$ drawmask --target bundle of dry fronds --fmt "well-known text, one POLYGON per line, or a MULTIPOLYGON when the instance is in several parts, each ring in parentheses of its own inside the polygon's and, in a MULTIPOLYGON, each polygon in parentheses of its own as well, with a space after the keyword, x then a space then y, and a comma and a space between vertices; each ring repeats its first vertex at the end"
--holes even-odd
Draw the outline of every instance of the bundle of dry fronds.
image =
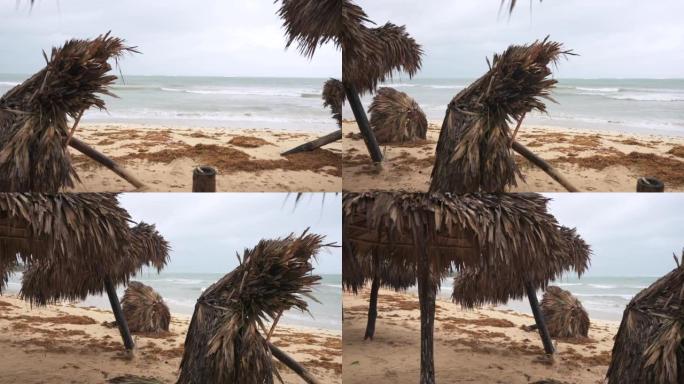
POLYGON ((171 317, 170 312, 161 295, 154 291, 154 289, 137 281, 131 281, 128 286, 121 301, 122 310, 131 332, 143 332, 156 333, 168 331, 171 317))
MULTIPOLYGON (((100 294, 104 292, 104 280, 110 277, 115 284, 125 283, 144 266, 153 266, 159 270, 166 265, 169 249, 168 244, 152 225, 141 223, 134 227, 129 227, 130 217, 127 211, 120 207, 115 194, 84 193, 47 195, 43 194, 0 194, 0 276, 4 277, 21 261, 26 265, 20 295, 34 304, 43 305, 63 300, 82 300, 91 294, 100 294)), ((2 279, 0 286, 1 291, 6 280, 2 279)))
MULTIPOLYGON (((628 383, 651 383, 676 384, 684 382, 684 267, 680 266, 636 295, 628 305, 624 313, 612 352, 612 360, 607 375, 609 384, 628 383)), ((684 259, 684 251, 681 258, 684 259)))
POLYGON ((301 53, 308 57, 312 57, 317 47, 329 42, 339 45, 342 9, 347 0, 282 0, 282 5, 277 14, 283 19, 283 24, 288 38, 287 48, 297 41, 301 53))
POLYGON ((346 100, 346 94, 342 82, 333 78, 331 78, 325 82, 322 94, 322 97, 324 101, 324 107, 330 107, 333 118, 337 121, 339 127, 342 127, 342 108, 346 100))
POLYGON ((417 103, 405 93, 388 87, 378 88, 377 94, 374 98, 369 108, 370 116, 370 124, 379 143, 402 143, 426 138, 428 123, 425 114, 417 103))
POLYGON ((67 150, 67 141, 73 133, 68 123, 68 117, 78 121, 84 112, 93 107, 105 110, 105 102, 99 95, 112 95, 108 89, 118 77, 108 74, 112 68, 108 61, 113 58, 115 62, 127 52, 136 52, 134 48, 126 46, 123 40, 112 36, 108 33, 91 40, 69 40, 60 48, 53 48, 49 60, 46 55, 46 67, 21 84, 8 91, 0 100, 0 191, 25 192, 57 192, 64 187, 72 187, 78 178, 67 150))
POLYGON ((501 192, 508 186, 516 186, 516 176, 522 176, 516 164, 511 146, 513 137, 509 122, 521 122, 526 114, 534 110, 545 113, 546 107, 541 99, 552 100, 550 92, 558 81, 549 77, 552 73, 550 66, 571 52, 562 50, 562 44, 545 39, 528 45, 513 45, 501 54, 495 55, 487 73, 454 97, 449 106, 441 129, 432 176, 430 191, 446 193, 501 192))
POLYGON ((588 314, 579 300, 568 291, 562 289, 556 286, 549 286, 546 290, 541 303, 541 309, 547 325, 550 335, 555 338, 574 338, 587 337, 590 324, 590 320, 588 314))
POLYGON ((178 384, 201 383, 235 383, 254 384, 273 383, 274 376, 280 376, 268 350, 266 322, 277 319, 283 312, 293 308, 308 312, 308 305, 304 298, 311 298, 312 286, 318 283, 321 277, 311 274, 313 268, 311 262, 323 245, 321 236, 304 232, 300 237, 292 235, 282 239, 261 240, 254 249, 245 250, 240 265, 206 290, 198 300, 185 343, 185 347, 178 384))

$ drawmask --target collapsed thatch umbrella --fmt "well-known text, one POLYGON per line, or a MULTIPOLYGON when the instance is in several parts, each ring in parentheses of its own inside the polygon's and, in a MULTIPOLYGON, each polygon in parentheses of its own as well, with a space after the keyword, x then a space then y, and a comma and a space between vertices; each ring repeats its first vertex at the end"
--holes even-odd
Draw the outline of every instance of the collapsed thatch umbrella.
POLYGON ((0 290, 4 287, 11 272, 19 262, 23 262, 26 268, 22 280, 21 297, 39 306, 66 300, 83 300, 89 295, 107 293, 127 349, 133 349, 133 343, 116 296, 115 285, 124 284, 144 266, 150 266, 160 270, 166 265, 169 249, 168 244, 151 224, 140 223, 132 228, 128 225, 131 221, 128 212, 119 206, 115 194, 82 193, 49 195, 35 194, 0 194, 0 280, 0 290))
POLYGON ((378 90, 369 108, 369 111, 371 115, 370 122, 371 127, 379 143, 401 143, 426 138, 428 123, 425 114, 417 103, 405 93, 389 87, 383 87, 378 90))
MULTIPOLYGON (((608 384, 629 383, 652 383, 675 384, 684 382, 684 266, 679 264, 677 268, 637 294, 626 307, 614 344, 611 363, 607 374, 608 384)), ((681 258, 684 260, 684 250, 681 258)))
MULTIPOLYGON (((198 300, 186 339, 178 384, 199 383, 273 383, 273 376, 280 377, 271 357, 271 353, 286 364, 293 362, 283 361, 284 353, 270 344, 269 339, 278 320, 283 312, 293 308, 308 312, 308 305, 304 297, 311 298, 312 286, 318 283, 321 277, 311 274, 313 268, 311 261, 321 248, 329 245, 322 244, 323 237, 305 232, 300 236, 291 235, 283 239, 261 240, 255 248, 245 250, 239 266, 207 289, 198 300), (266 323, 270 318, 274 325, 268 331, 266 323)), ((297 367, 307 382, 316 382, 301 367, 297 367)))
POLYGON ((79 180, 66 147, 71 146, 105 165, 138 187, 144 186, 139 181, 108 158, 74 137, 74 132, 84 112, 91 108, 105 109, 105 103, 100 95, 114 96, 108 89, 118 77, 108 74, 112 68, 108 62, 112 59, 116 62, 125 54, 135 52, 135 48, 126 46, 123 40, 112 36, 108 33, 91 40, 69 40, 61 48, 53 48, 49 59, 45 53, 46 67, 19 85, 13 88, 0 98, 0 190, 11 192, 58 192, 62 188, 74 186, 74 180, 79 180), (68 126, 68 118, 74 119, 74 126, 68 126))
MULTIPOLYGON (((454 195, 393 192, 372 192, 368 193, 346 193, 343 199, 343 230, 347 237, 345 244, 359 258, 375 254, 390 260, 403 260, 415 263, 421 314, 421 383, 434 383, 433 344, 435 297, 441 279, 448 270, 476 270, 485 273, 502 273, 502 279, 509 275, 521 279, 515 284, 523 286, 522 293, 528 288, 536 290, 543 287, 566 271, 574 270, 580 274, 586 267, 589 256, 588 248, 578 247, 581 240, 562 228, 547 210, 547 199, 537 194, 476 194, 454 195)), ((344 254, 346 263, 350 253, 348 249, 344 254)), ((518 295, 519 291, 508 294, 518 295)))
POLYGON ((558 338, 587 338, 590 324, 589 316, 579 300, 568 291, 555 286, 549 286, 546 290, 542 299, 541 306, 542 313, 546 321, 551 337, 558 338))
POLYGON ((161 295, 151 287, 136 281, 132 281, 128 286, 121 301, 122 310, 131 332, 145 332, 156 333, 168 331, 171 317, 170 312, 161 295))
MULTIPOLYGON (((489 192, 503 192, 507 186, 516 186, 516 176, 523 177, 516 164, 512 150, 516 150, 534 162, 539 159, 527 156, 527 151, 518 150, 522 146, 515 141, 516 134, 526 114, 534 110, 545 112, 546 107, 541 98, 552 100, 550 92, 557 82, 551 75, 551 67, 562 57, 572 53, 563 49, 562 44, 546 39, 527 45, 513 45, 501 54, 494 55, 489 71, 468 87, 457 94, 449 105, 441 129, 432 176, 430 191, 465 193, 478 191, 489 192), (514 131, 509 125, 510 121, 518 122, 514 131)), ((567 182, 555 172, 550 174, 570 189, 567 182)), ((548 165, 541 164, 548 173, 548 165)))

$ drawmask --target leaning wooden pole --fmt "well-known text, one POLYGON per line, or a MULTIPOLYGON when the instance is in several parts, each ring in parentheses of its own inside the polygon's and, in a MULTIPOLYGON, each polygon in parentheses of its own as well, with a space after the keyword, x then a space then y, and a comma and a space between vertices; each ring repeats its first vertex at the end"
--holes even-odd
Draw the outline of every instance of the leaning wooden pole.
POLYGON ((139 180, 127 170, 122 167, 107 156, 96 150, 84 142, 74 137, 69 140, 69 146, 77 150, 90 158, 106 167, 139 189, 144 188, 146 185, 139 180))
POLYGON ((284 156, 307 151, 311 151, 331 143, 342 139, 342 131, 341 129, 326 135, 319 138, 298 146, 283 153, 280 155, 284 156))
POLYGON ((579 192, 579 190, 575 187, 557 170, 547 162, 539 157, 527 148, 515 140, 512 145, 513 149, 532 163, 537 166, 545 172, 564 187, 565 187, 568 192, 579 192))
POLYGON ((536 292, 532 286, 529 282, 525 282, 525 286, 527 293, 529 301, 535 320, 536 324, 542 340, 545 351, 549 355, 554 353, 555 351, 551 337, 547 327, 542 313, 540 307, 536 294, 536 292))
POLYGON ((131 334, 121 308, 114 284, 110 277, 106 277, 104 283, 105 283, 105 287, 115 319, 123 340, 126 350, 133 350, 135 347, 131 334))
POLYGON ((372 341, 374 336, 376 322, 378 311, 377 312, 378 297, 380 285, 380 278, 376 275, 372 280, 370 296, 368 314, 367 324, 365 333, 364 340, 369 339, 372 341))
POLYGON ((353 86, 344 83, 345 92, 351 109, 354 115, 357 124, 360 130, 367 148, 373 162, 380 163, 383 159, 382 153, 374 134, 371 129, 368 119, 362 104, 358 93, 353 86))
POLYGON ((413 224, 413 232, 414 244, 417 260, 417 277, 420 309, 421 329, 421 353, 420 376, 420 384, 435 384, 434 351, 434 327, 436 300, 436 288, 431 273, 431 264, 425 248, 422 226, 417 220, 413 224))
POLYGON ((306 383, 311 384, 320 384, 320 382, 314 377, 301 365, 291 357, 274 345, 268 341, 268 345, 272 355, 282 363, 292 370, 303 379, 306 383))

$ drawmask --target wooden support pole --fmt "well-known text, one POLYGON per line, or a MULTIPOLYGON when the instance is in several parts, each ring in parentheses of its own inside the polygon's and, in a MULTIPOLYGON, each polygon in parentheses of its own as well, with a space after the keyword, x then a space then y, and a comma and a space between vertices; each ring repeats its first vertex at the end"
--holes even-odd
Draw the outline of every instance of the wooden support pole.
POLYGON ((197 166, 193 171, 193 181, 192 192, 216 192, 216 177, 217 173, 216 169, 210 166, 197 166))
POLYGON ((579 192, 579 190, 575 187, 559 172, 552 166, 544 160, 539 157, 527 148, 515 140, 512 145, 513 149, 532 163, 540 168, 570 192, 579 192))
POLYGON ((304 380, 308 384, 320 384, 320 382, 314 377, 301 365, 291 357, 274 345, 268 341, 269 348, 273 356, 285 365, 292 370, 304 380))
POLYGON ((364 340, 369 339, 372 341, 374 336, 376 320, 377 318, 377 311, 378 297, 380 285, 380 280, 376 273, 376 275, 372 281, 371 288, 369 304, 367 324, 364 340))
POLYGON ((146 187, 144 184, 128 171, 122 167, 105 155, 91 147, 84 142, 74 137, 72 137, 69 142, 70 146, 75 149, 111 170, 134 186, 139 189, 146 187))
POLYGON ((417 220, 413 226, 413 235, 415 248, 417 259, 417 277, 420 309, 421 329, 421 353, 420 384, 435 384, 434 351, 434 327, 436 300, 436 287, 431 272, 431 265, 430 260, 427 254, 424 242, 424 233, 417 220))
POLYGON ((314 140, 301 145, 280 154, 283 156, 291 155, 291 154, 314 150, 323 146, 342 139, 342 131, 341 129, 326 135, 314 140))
POLYGON ((363 137, 367 148, 373 162, 379 163, 383 160, 383 156, 375 136, 370 127, 368 119, 359 96, 354 87, 348 84, 344 83, 345 92, 350 106, 354 115, 355 119, 363 137))
POLYGON ((539 305, 535 290, 529 282, 525 282, 526 291, 527 291, 528 298, 535 320, 537 327, 541 337, 546 354, 552 355, 555 352, 552 340, 539 305))
POLYGON ((106 291, 110 302, 111 307, 115 317, 116 323, 119 329, 124 345, 127 350, 133 350, 135 347, 131 334, 121 308, 114 284, 110 277, 106 277, 104 282, 106 291))

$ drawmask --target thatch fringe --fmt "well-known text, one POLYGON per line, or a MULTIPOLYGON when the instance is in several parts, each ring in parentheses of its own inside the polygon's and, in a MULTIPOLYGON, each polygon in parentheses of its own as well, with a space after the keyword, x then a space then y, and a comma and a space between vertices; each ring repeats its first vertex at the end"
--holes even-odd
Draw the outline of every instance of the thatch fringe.
POLYGON ((126 46, 123 40, 112 36, 108 33, 91 40, 69 40, 60 48, 53 48, 49 60, 46 55, 46 67, 21 84, 8 91, 0 100, 0 191, 17 192, 57 192, 64 187, 72 187, 78 178, 67 150, 66 142, 70 135, 69 117, 78 120, 83 112, 93 107, 105 110, 105 103, 99 95, 113 95, 108 89, 118 77, 107 74, 112 68, 108 61, 113 58, 115 62, 127 52, 136 52, 134 48, 126 46))
POLYGON ((436 151, 436 161, 432 173, 431 192, 454 193, 491 192, 503 192, 507 186, 516 186, 516 176, 523 177, 516 164, 511 146, 513 134, 509 126, 510 121, 519 122, 532 110, 546 112, 546 106, 540 99, 552 100, 550 92, 558 81, 548 77, 552 74, 550 65, 572 52, 561 49, 563 44, 551 41, 547 38, 529 45, 513 45, 501 54, 494 55, 489 71, 479 79, 455 96, 449 105, 442 127, 436 151))
POLYGON ((303 297, 311 297, 312 286, 318 283, 321 277, 311 274, 313 268, 311 260, 323 246, 321 236, 304 232, 299 238, 292 235, 282 239, 261 240, 255 248, 245 250, 240 265, 206 290, 198 300, 185 343, 185 349, 180 371, 179 384, 202 383, 235 383, 254 384, 273 383, 273 377, 279 375, 271 356, 264 330, 269 319, 275 319, 284 311, 294 308, 308 313, 308 305, 303 297))
POLYGON ((342 8, 348 0, 282 0, 282 5, 277 14, 282 18, 288 40, 287 48, 296 42, 299 50, 304 56, 312 57, 318 47, 329 42, 333 42, 338 45, 340 36, 342 8))
POLYGON ((326 81, 323 88, 322 97, 324 101, 324 107, 330 107, 333 118, 337 121, 339 127, 342 127, 342 108, 346 100, 346 96, 344 87, 341 81, 333 78, 326 81))
POLYGON ((383 87, 378 89, 377 94, 374 98, 369 108, 370 116, 370 125, 379 143, 401 143, 426 138, 428 123, 425 114, 417 103, 405 93, 389 87, 383 87))
MULTIPOLYGON (((41 305, 65 300, 81 300, 90 294, 102 294, 104 290, 104 279, 109 276, 115 284, 127 283, 131 277, 144 266, 150 266, 160 269, 164 267, 168 259, 169 246, 152 225, 141 223, 132 228, 128 226, 130 219, 128 212, 120 207, 115 194, 88 193, 47 195, 45 194, 0 194, 0 268, 0 276, 6 277, 9 269, 13 268, 21 261, 26 265, 20 295, 34 304, 41 305)), ((4 287, 5 278, 0 290, 4 287)))
MULTIPOLYGON (((607 375, 609 384, 628 383, 655 383, 672 384, 683 383, 684 377, 684 267, 680 266, 637 294, 628 305, 625 310, 612 352, 612 359, 607 375)), ((684 250, 682 254, 684 260, 684 250)))
POLYGON ((122 310, 130 331, 133 332, 143 332, 156 333, 168 331, 171 318, 170 312, 161 295, 155 292, 153 288, 136 281, 131 281, 128 286, 121 301, 122 310))
POLYGON ((556 286, 549 286, 543 296, 541 304, 541 309, 549 331, 550 335, 555 338, 587 338, 590 324, 590 320, 588 314, 579 300, 568 291, 562 289, 556 286))

